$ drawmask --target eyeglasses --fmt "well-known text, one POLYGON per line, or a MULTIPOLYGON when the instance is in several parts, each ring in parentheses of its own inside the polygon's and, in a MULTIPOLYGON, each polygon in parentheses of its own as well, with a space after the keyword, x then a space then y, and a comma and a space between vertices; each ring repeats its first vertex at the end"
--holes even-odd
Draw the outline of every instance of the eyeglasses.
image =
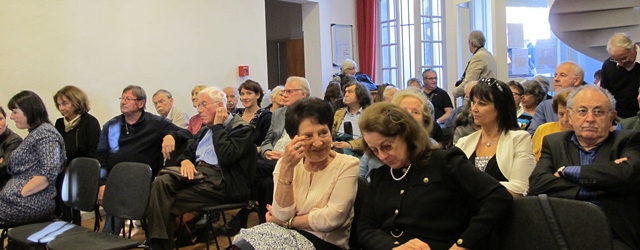
POLYGON ((606 111, 599 108, 595 108, 591 110, 589 110, 586 108, 580 108, 576 110, 573 110, 571 111, 576 113, 578 117, 586 117, 588 113, 592 113, 593 116, 597 118, 600 118, 604 116, 610 112, 608 111, 606 111))
POLYGON ((205 108, 206 108, 207 104, 208 105, 210 104, 206 102, 202 102, 197 104, 196 103, 196 108, 199 109, 200 107, 205 108))
POLYGON ((523 94, 518 93, 514 92, 513 91, 513 96, 522 96, 523 94))
POLYGON ((303 89, 299 89, 299 88, 297 89, 284 89, 283 92, 287 94, 291 94, 295 91, 300 91, 303 89))
POLYGON ((119 100, 121 101, 125 100, 124 101, 128 103, 128 102, 135 101, 139 100, 139 99, 127 97, 120 97, 119 100))
POLYGON ((423 79, 430 80, 431 81, 439 79, 436 77, 428 77, 423 79))
POLYGON ((482 79, 478 80, 478 83, 483 83, 488 85, 489 86, 496 86, 500 92, 504 92, 502 86, 499 84, 497 83, 500 81, 494 78, 480 78, 482 79))
POLYGON ((616 60, 612 58, 609 59, 610 61, 618 64, 619 65, 624 64, 630 60, 631 55, 635 48, 630 50, 629 51, 624 59, 620 60, 616 60))

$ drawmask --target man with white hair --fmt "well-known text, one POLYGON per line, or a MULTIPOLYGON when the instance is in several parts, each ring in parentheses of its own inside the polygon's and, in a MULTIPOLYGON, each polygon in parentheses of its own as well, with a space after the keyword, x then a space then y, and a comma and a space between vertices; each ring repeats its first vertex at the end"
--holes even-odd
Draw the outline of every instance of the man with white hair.
POLYGON ((640 56, 638 52, 639 46, 631 40, 629 36, 623 33, 616 33, 608 40, 607 49, 610 58, 604 61, 601 70, 601 81, 600 86, 610 91, 614 96, 616 100, 616 110, 619 117, 626 118, 636 116, 639 110, 640 110, 636 102, 636 98, 640 84, 640 56))
POLYGON ((149 226, 148 241, 152 249, 172 249, 174 234, 175 218, 186 212, 194 211, 206 206, 217 205, 232 202, 242 202, 248 200, 250 191, 251 178, 255 170, 256 154, 252 136, 253 127, 237 115, 231 114, 226 108, 226 94, 216 87, 210 87, 202 90, 198 93, 198 111, 202 119, 204 128, 199 132, 196 139, 179 158, 181 178, 170 174, 160 175, 153 182, 147 215, 149 226), (201 173, 205 176, 203 182, 189 182, 197 173, 201 173))

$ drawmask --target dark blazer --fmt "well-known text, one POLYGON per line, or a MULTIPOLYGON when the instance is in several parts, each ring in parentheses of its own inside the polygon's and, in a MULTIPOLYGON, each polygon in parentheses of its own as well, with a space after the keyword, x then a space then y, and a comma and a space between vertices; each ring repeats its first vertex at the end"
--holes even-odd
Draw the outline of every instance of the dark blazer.
POLYGON ((56 130, 61 134, 64 139, 67 158, 67 165, 74 159, 78 157, 84 157, 95 158, 100 136, 101 127, 97 119, 89 113, 82 113, 78 125, 73 129, 65 133, 64 116, 56 120, 55 125, 56 130))
POLYGON ((571 199, 575 199, 580 187, 588 187, 598 192, 598 199, 601 203, 601 208, 608 218, 614 232, 626 243, 634 249, 640 249, 640 131, 612 131, 601 144, 596 155, 595 163, 581 166, 580 179, 580 184, 571 182, 563 178, 554 177, 554 173, 562 166, 580 166, 579 148, 570 140, 574 133, 573 131, 566 131, 544 137, 541 156, 529 180, 530 186, 529 192, 531 195, 546 194, 550 196, 571 199), (629 159, 617 165, 614 160, 625 157, 629 159))
MULTIPOLYGON (((375 170, 366 194, 358 223, 358 238, 364 249, 391 249, 414 238, 418 238, 429 245, 433 249, 449 249, 453 244, 472 249, 478 249, 486 243, 492 231, 508 213, 512 199, 510 193, 492 177, 476 169, 459 148, 445 150, 437 150, 432 153, 428 163, 422 166, 416 164, 409 169, 406 177, 399 181, 392 179, 389 166, 385 165, 375 170), (403 234, 396 239, 392 236, 391 231, 397 236, 403 234)), ((397 177, 403 176, 399 169, 393 173, 397 177)))
POLYGON ((9 179, 7 171, 8 162, 11 154, 18 147, 22 141, 22 138, 7 127, 3 134, 0 134, 0 158, 3 158, 3 162, 0 165, 0 190, 2 187, 2 180, 6 178, 7 180, 9 179))

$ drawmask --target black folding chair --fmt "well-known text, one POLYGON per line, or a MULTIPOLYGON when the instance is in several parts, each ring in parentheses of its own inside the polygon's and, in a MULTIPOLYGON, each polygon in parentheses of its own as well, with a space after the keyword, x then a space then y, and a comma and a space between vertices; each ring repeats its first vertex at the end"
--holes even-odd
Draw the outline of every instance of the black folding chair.
MULTIPOLYGON (((152 174, 151 168, 147 164, 128 162, 124 162, 116 165, 111 171, 107 180, 103 203, 104 211, 113 216, 127 220, 143 220, 148 206, 151 188, 152 174)), ((48 243, 47 247, 52 250, 61 249, 69 250, 92 249, 97 250, 142 248, 149 249, 148 247, 132 239, 104 233, 90 232, 85 232, 56 238, 48 243)))

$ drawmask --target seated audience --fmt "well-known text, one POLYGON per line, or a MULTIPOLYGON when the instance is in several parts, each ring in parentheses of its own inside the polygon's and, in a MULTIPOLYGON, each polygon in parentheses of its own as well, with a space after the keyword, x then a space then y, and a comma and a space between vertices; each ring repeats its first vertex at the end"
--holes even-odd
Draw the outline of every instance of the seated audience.
POLYGON ((341 83, 341 88, 344 89, 344 84, 351 80, 349 79, 355 77, 358 67, 355 61, 354 61, 350 59, 345 59, 345 60, 342 64, 340 70, 340 72, 333 77, 332 81, 336 81, 341 83))
POLYGON ((162 117, 167 119, 174 124, 179 127, 186 129, 188 126, 189 118, 187 114, 183 111, 173 105, 174 100, 171 93, 169 91, 162 89, 153 94, 152 100, 155 108, 158 114, 162 117))
POLYGON ((469 162, 463 152, 458 149, 440 150, 429 140, 420 140, 415 138, 428 138, 427 131, 404 109, 390 103, 377 103, 366 109, 362 116, 360 125, 368 149, 385 164, 372 172, 371 181, 365 195, 357 230, 360 244, 366 249, 480 249, 490 237, 491 232, 508 213, 512 199, 507 190, 492 177, 481 172, 469 162))
POLYGON ((543 75, 537 75, 531 80, 534 80, 541 84, 542 87, 545 94, 544 100, 548 99, 552 99, 552 97, 553 96, 549 95, 549 89, 550 85, 549 78, 543 75))
POLYGON ((392 85, 390 85, 386 87, 383 93, 385 103, 386 102, 392 102, 390 101, 394 98, 393 97, 398 90, 399 89, 392 85))
POLYGON ((513 95, 508 85, 501 81, 491 78, 482 78, 472 89, 470 93, 473 119, 475 124, 480 126, 480 130, 459 139, 455 145, 464 151, 469 160, 481 171, 485 172, 493 177, 506 187, 509 192, 515 197, 526 196, 528 187, 528 178, 535 166, 535 159, 532 152, 530 135, 519 127, 516 118, 516 113, 513 95))
POLYGON ((567 108, 567 101, 568 95, 576 88, 568 88, 564 90, 555 94, 553 98, 552 105, 554 111, 558 115, 559 119, 557 122, 550 122, 540 125, 534 134, 532 138, 532 147, 534 155, 537 162, 540 158, 543 141, 543 138, 547 135, 558 132, 565 131, 574 130, 570 123, 569 115, 569 111, 567 108))
POLYGON ((237 106, 239 94, 237 89, 233 87, 229 86, 223 89, 223 91, 226 95, 227 100, 226 107, 233 115, 237 112, 237 106))
POLYGON ((292 140, 286 145, 283 156, 278 162, 273 174, 273 180, 276 185, 272 203, 266 214, 267 223, 242 231, 233 241, 240 249, 347 249, 353 215, 353 207, 357 186, 358 158, 331 151, 331 126, 333 122, 331 106, 323 100, 315 98, 307 98, 292 104, 286 114, 285 129, 292 140))
POLYGON ((525 113, 532 115, 534 115, 537 107, 546 97, 546 93, 543 87, 538 80, 527 80, 522 83, 524 90, 521 96, 521 105, 525 113))
POLYGON ((253 140, 258 152, 260 151, 259 147, 262 143, 270 126, 272 113, 267 109, 262 109, 258 106, 264 96, 263 90, 259 83, 251 80, 247 80, 242 83, 238 89, 240 96, 240 100, 245 108, 238 108, 236 113, 240 116, 247 122, 255 127, 253 131, 253 140))
MULTIPOLYGON (((555 72, 554 85, 554 91, 558 92, 566 88, 572 87, 576 87, 580 85, 585 85, 584 78, 584 71, 580 66, 573 62, 569 61, 565 61, 558 65, 555 72)), ((559 119, 552 109, 551 100, 544 100, 536 107, 536 111, 529 127, 527 130, 532 136, 538 126, 547 122, 557 121, 559 119)))
POLYGON ((343 93, 341 87, 340 82, 332 81, 330 81, 325 90, 324 99, 326 101, 332 106, 334 112, 339 109, 344 107, 343 98, 343 93))
POLYGON ((473 118, 471 110, 471 98, 470 93, 472 88, 476 85, 478 81, 472 81, 467 84, 465 91, 465 96, 464 103, 461 109, 453 123, 454 131, 452 142, 455 145, 459 139, 475 132, 479 130, 479 126, 475 124, 473 118))
MULTIPOLYGON (((55 121, 55 129, 64 137, 67 164, 78 157, 96 158, 96 152, 100 135, 100 125, 97 119, 87 112, 90 110, 88 97, 82 90, 74 86, 65 86, 56 93, 53 97, 54 102, 58 110, 63 116, 55 121)), ((61 214, 61 219, 80 225, 81 221, 80 210, 73 210, 62 202, 59 194, 56 198, 58 207, 56 214, 61 214)), ((65 164, 62 174, 58 175, 57 184, 58 191, 61 191, 64 175, 67 166, 65 164)))
POLYGON ((271 104, 265 108, 268 109, 273 113, 278 109, 284 106, 283 103, 283 94, 282 90, 285 88, 282 86, 275 86, 271 91, 269 95, 270 100, 271 104))
POLYGON ((512 92, 516 108, 516 114, 518 126, 525 131, 527 129, 533 116, 529 113, 525 112, 521 105, 522 97, 524 93, 524 88, 519 82, 515 81, 509 81, 507 84, 512 92))
POLYGON ((406 88, 413 87, 418 89, 422 89, 423 87, 422 82, 417 78, 410 78, 407 82, 406 86, 408 87, 406 88))
POLYGON ((1 106, 0 109, 0 191, 10 177, 7 171, 8 161, 10 157, 12 152, 19 146, 22 141, 21 137, 8 128, 6 112, 1 106))
MULTIPOLYGON (((199 113, 197 113, 189 119, 188 130, 194 135, 198 133, 202 126, 202 121, 199 113)), ((197 99, 198 92, 207 87, 203 85, 197 85, 192 89, 191 94, 193 107, 197 109, 198 100, 197 99)))
POLYGON ((27 223, 46 219, 53 215, 55 208, 56 189, 55 185, 57 176, 66 160, 64 140, 51 123, 45 105, 40 97, 32 91, 22 91, 12 97, 8 103, 7 107, 11 112, 10 119, 14 121, 17 129, 27 129, 29 133, 21 144, 13 151, 8 160, 7 170, 11 177, 0 192, 0 223, 27 223))
POLYGON ((444 90, 438 87, 437 82, 438 79, 436 71, 430 68, 428 68, 422 72, 422 77, 424 85, 422 89, 426 95, 428 99, 433 105, 435 113, 433 117, 437 125, 440 126, 445 123, 448 118, 452 115, 453 111, 453 105, 450 97, 448 93, 444 90))
POLYGON ((600 207, 608 219, 613 234, 613 249, 640 249, 640 191, 640 158, 640 132, 629 130, 609 130, 616 116, 614 97, 606 90, 594 85, 585 85, 578 88, 568 96, 567 107, 573 130, 560 132, 544 138, 540 160, 530 177, 530 195, 546 194, 551 197, 581 200, 592 203, 600 207))
POLYGON ((202 173, 205 177, 205 181, 196 183, 180 180, 175 176, 167 174, 159 176, 153 181, 148 212, 148 238, 150 246, 154 249, 172 249, 173 238, 175 223, 175 217, 187 212, 197 210, 203 207, 233 202, 240 202, 248 200, 250 190, 251 178, 255 170, 256 153, 252 138, 252 127, 238 115, 233 115, 226 110, 226 94, 213 86, 200 91, 198 95, 198 110, 205 125, 198 137, 179 158, 181 175, 190 180, 198 173, 202 173))
POLYGON ((375 97, 373 97, 373 103, 385 101, 384 93, 387 87, 396 87, 390 84, 380 84, 382 85, 378 85, 378 89, 376 93, 375 97))
MULTIPOLYGON (((129 85, 123 89, 120 99, 120 108, 121 114, 108 121, 103 125, 96 154, 96 158, 100 163, 103 175, 100 181, 100 187, 98 195, 98 203, 102 204, 106 181, 110 171, 115 165, 121 162, 138 162, 147 164, 153 169, 153 176, 157 175, 158 171, 163 167, 163 160, 169 160, 171 154, 175 149, 176 143, 184 143, 192 137, 188 130, 181 128, 161 117, 145 111, 146 103, 146 94, 143 88, 135 85, 129 85)), ((103 231, 107 233, 117 233, 123 225, 123 221, 118 219, 115 226, 111 224, 111 216, 107 215, 103 231)))
POLYGON ((354 80, 352 80, 344 85, 344 100, 345 108, 340 109, 335 112, 332 129, 333 136, 334 140, 333 145, 335 149, 342 153, 361 156, 364 150, 362 143, 361 134, 358 125, 358 121, 363 110, 371 104, 371 98, 370 93, 366 87, 360 83, 354 80))

